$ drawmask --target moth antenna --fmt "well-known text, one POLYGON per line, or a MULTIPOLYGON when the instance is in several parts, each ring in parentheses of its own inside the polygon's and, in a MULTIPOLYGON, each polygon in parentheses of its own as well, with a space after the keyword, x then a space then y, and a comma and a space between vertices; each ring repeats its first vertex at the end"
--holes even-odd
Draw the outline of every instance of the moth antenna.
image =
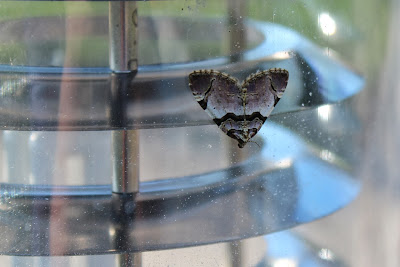
POLYGON ((261 150, 261 146, 255 141, 249 140, 248 142, 255 143, 261 150))

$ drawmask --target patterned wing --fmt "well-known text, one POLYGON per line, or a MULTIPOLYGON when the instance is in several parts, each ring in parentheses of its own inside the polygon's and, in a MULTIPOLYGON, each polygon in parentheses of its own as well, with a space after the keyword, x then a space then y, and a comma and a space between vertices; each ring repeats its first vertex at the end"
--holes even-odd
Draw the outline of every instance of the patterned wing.
POLYGON ((203 109, 205 109, 218 125, 226 118, 232 116, 243 116, 244 114, 243 103, 241 97, 241 91, 237 80, 226 74, 217 71, 209 70, 203 70, 201 71, 194 71, 189 76, 189 85, 195 98, 203 109))
POLYGON ((281 69, 276 68, 261 72, 249 76, 243 83, 242 87, 247 89, 246 91, 246 95, 245 112, 248 117, 258 117, 264 121, 265 121, 270 114, 277 103, 282 96, 286 88, 289 76, 288 71, 281 69))
POLYGON ((289 75, 288 71, 284 69, 275 68, 269 70, 269 76, 271 80, 271 86, 273 90, 273 92, 276 92, 277 97, 280 99, 285 91, 288 83, 289 75))

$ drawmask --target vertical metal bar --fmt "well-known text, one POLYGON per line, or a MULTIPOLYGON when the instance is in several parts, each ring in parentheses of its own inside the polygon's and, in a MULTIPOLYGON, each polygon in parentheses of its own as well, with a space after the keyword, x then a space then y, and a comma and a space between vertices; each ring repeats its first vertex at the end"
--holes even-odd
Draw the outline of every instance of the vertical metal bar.
POLYGON ((242 267, 244 266, 243 251, 242 243, 239 239, 239 241, 235 241, 229 242, 229 246, 231 265, 229 266, 234 267, 242 267))
POLYGON ((127 72, 136 72, 138 67, 137 37, 138 15, 136 1, 109 1, 109 33, 110 43, 109 64, 112 71, 116 73, 127 72))
MULTIPOLYGON (((230 51, 230 62, 236 62, 242 60, 242 52, 246 47, 246 31, 245 27, 244 20, 246 13, 246 1, 238 0, 227 0, 228 16, 228 27, 229 31, 230 51)), ((241 267, 243 262, 242 247, 241 241, 234 241, 229 243, 230 257, 232 267, 241 267)), ((240 162, 244 157, 244 151, 238 148, 236 142, 231 142, 234 140, 230 140, 231 144, 229 146, 229 153, 232 162, 240 162)))
POLYGON ((112 131, 112 145, 114 158, 113 161, 113 172, 112 191, 115 193, 131 194, 139 191, 139 134, 137 130, 123 130, 119 131, 112 131))
POLYGON ((142 257, 141 253, 123 253, 125 254, 120 254, 116 255, 116 266, 123 267, 130 267, 135 266, 133 267, 138 267, 142 265, 142 257))
POLYGON ((240 0, 227 0, 228 10, 228 27, 230 35, 230 58, 232 62, 236 62, 241 60, 242 56, 240 52, 244 50, 246 45, 246 30, 244 20, 246 13, 246 1, 240 0))
MULTIPOLYGON (((137 30, 138 22, 137 5, 135 1, 109 1, 109 36, 110 40, 109 65, 113 73, 112 78, 111 90, 112 94, 111 115, 111 124, 121 128, 125 126, 126 118, 126 97, 130 89, 131 80, 137 72, 138 67, 137 38, 137 30)), ((139 134, 137 130, 117 130, 112 132, 113 173, 112 182, 112 190, 114 194, 113 207, 116 232, 115 239, 115 246, 122 251, 126 251, 127 243, 132 242, 127 231, 127 227, 134 219, 134 205, 126 205, 130 203, 135 203, 135 195, 139 190, 139 134), (127 206, 132 206, 133 210, 127 209, 127 206)), ((142 257, 141 253, 127 253, 116 255, 116 266, 124 267, 133 266, 140 267, 142 257)))
MULTIPOLYGON (((229 46, 230 62, 236 62, 241 61, 243 53, 241 53, 246 47, 246 30, 244 22, 247 10, 246 1, 240 0, 227 0, 228 28, 229 36, 229 40, 230 48, 229 46)), ((237 141, 229 138, 228 140, 229 144, 228 154, 232 162, 237 163, 246 158, 246 150, 238 148, 237 141)))
MULTIPOLYGON (((122 128, 125 124, 126 110, 125 99, 129 84, 129 80, 136 74, 138 66, 137 55, 137 30, 138 22, 137 5, 135 1, 109 1, 109 32, 110 44, 109 61, 110 67, 113 72, 112 80, 113 104, 111 107, 112 124, 122 128)), ((132 194, 138 192, 139 188, 139 141, 138 132, 134 130, 118 130, 113 132, 112 137, 113 154, 114 158, 113 163, 113 176, 112 189, 114 193, 127 194, 132 194)))

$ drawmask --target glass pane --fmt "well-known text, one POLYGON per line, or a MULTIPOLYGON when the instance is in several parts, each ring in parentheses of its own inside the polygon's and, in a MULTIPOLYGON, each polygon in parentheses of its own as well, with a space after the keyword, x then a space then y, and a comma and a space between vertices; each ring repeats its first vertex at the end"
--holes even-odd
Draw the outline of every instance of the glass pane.
POLYGON ((0 243, 1 262, 9 266, 28 264, 39 266, 58 264, 98 265, 99 260, 121 266, 128 262, 155 267, 157 258, 169 257, 177 247, 178 262, 190 254, 191 264, 196 260, 196 251, 215 250, 216 263, 228 266, 303 266, 298 254, 317 264, 345 265, 334 251, 308 240, 308 231, 303 237, 287 232, 271 234, 320 219, 350 204, 362 190, 358 169, 364 149, 361 143, 365 136, 364 127, 372 113, 373 89, 381 72, 390 8, 388 1, 329 1, 257 0, 243 1, 179 0, 175 1, 0 1, 0 219, 0 237, 8 242, 0 243), (289 252, 283 254, 283 243, 289 252))

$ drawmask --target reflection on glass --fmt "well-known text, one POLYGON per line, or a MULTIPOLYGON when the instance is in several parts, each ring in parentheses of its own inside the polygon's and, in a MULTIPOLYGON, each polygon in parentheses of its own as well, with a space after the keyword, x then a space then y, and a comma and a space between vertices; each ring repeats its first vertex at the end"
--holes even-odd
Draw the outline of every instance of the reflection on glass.
POLYGON ((318 254, 321 259, 329 261, 333 261, 335 257, 334 256, 333 252, 329 249, 325 248, 321 248, 323 249, 320 249, 318 254))
POLYGON ((323 150, 320 152, 320 156, 323 160, 330 161, 331 161, 333 157, 332 152, 328 150, 323 150))
POLYGON ((330 117, 331 111, 331 106, 329 105, 325 105, 318 107, 318 116, 321 120, 326 121, 328 121, 330 117))
POLYGON ((321 13, 318 18, 318 22, 320 27, 322 31, 325 35, 332 35, 336 33, 336 23, 334 19, 327 13, 321 13))
MULTIPOLYGON (((226 5, 221 2, 188 0, 184 1, 144 1, 138 4, 138 37, 139 65, 137 75, 126 80, 114 74, 108 62, 108 44, 112 39, 107 28, 109 18, 106 3, 87 2, 84 6, 67 2, 60 4, 31 4, 37 13, 33 18, 27 4, 0 3, 0 114, 0 124, 6 131, 0 132, 0 192, 13 197, 0 198, 0 237, 11 242, 0 244, 1 254, 58 255, 97 254, 128 251, 113 242, 123 236, 129 249, 142 251, 233 240, 273 232, 320 218, 342 207, 355 197, 359 188, 341 162, 347 163, 345 153, 353 147, 351 136, 357 119, 344 101, 356 94, 364 85, 364 78, 320 47, 325 45, 340 56, 346 52, 336 41, 324 37, 338 34, 337 25, 343 25, 337 10, 327 7, 312 8, 287 1, 229 1, 226 5), (193 99, 188 87, 187 74, 196 69, 214 69, 226 72, 241 79, 254 72, 275 67, 288 69, 290 76, 289 86, 283 99, 258 136, 261 148, 254 144, 242 151, 228 142, 215 126, 204 126, 211 121, 193 99), (141 186, 135 205, 135 216, 120 217, 110 190, 113 155, 110 139, 112 130, 130 127, 140 134, 140 158, 138 162, 141 186), (18 11, 18 15, 4 14, 6 9, 18 11), (52 211, 49 217, 38 213, 42 210, 52 211), (118 124, 114 118, 127 117, 118 124), (336 119, 340 114, 344 117, 336 124, 336 119), (25 227, 27 220, 33 227, 25 227), (321 44, 326 38, 330 42, 321 44)), ((272 267, 301 266, 295 258, 285 255, 274 258, 272 267)), ((319 258, 329 260, 332 255, 328 250, 321 250, 319 258)), ((356 40, 349 38, 345 49, 354 49, 356 40)))
POLYGON ((283 259, 278 259, 273 262, 272 266, 275 267, 296 267, 298 266, 296 261, 293 259, 289 259, 281 258, 283 259))

